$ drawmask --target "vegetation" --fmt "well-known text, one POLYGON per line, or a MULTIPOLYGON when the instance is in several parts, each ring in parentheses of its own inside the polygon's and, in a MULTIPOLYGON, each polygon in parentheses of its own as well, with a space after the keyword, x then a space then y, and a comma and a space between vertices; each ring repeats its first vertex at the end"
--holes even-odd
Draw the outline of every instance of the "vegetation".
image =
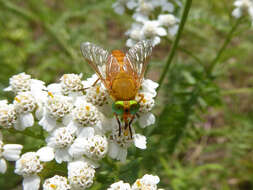
MULTIPOLYGON (((162 181, 158 185, 164 189, 183 190, 221 190, 246 190, 253 189, 253 154, 252 150, 253 142, 253 88, 253 31, 248 16, 237 20, 231 16, 233 5, 232 0, 222 0, 218 1, 193 1, 177 47, 172 45, 174 39, 164 40, 155 48, 146 77, 161 83, 154 111, 157 120, 154 125, 140 131, 148 137, 147 149, 143 151, 131 147, 127 162, 123 164, 112 160, 108 158, 103 160, 101 167, 97 170, 95 183, 90 189, 106 189, 109 185, 118 180, 133 183, 135 179, 147 173, 158 175, 162 181), (173 47, 177 48, 171 62, 167 61, 169 53, 173 51, 173 47), (167 64, 169 63, 163 82, 160 78, 167 64)), ((131 16, 126 14, 120 16, 115 13, 112 7, 114 0, 88 0, 72 1, 64 0, 60 1, 52 0, 37 1, 31 0, 0 0, 0 99, 13 98, 11 93, 3 92, 3 88, 7 87, 11 76, 21 72, 25 72, 48 83, 58 81, 60 76, 65 73, 83 73, 84 79, 94 73, 83 59, 80 50, 81 42, 90 41, 111 50, 120 48, 126 51, 125 44, 127 38, 124 34, 131 24, 132 20, 131 16)), ((36 150, 45 143, 39 139, 3 130, 6 143, 17 143, 25 145, 24 152, 36 150)), ((14 165, 9 164, 8 170, 5 175, 0 174, 0 189, 21 189, 22 177, 13 173, 14 165)))

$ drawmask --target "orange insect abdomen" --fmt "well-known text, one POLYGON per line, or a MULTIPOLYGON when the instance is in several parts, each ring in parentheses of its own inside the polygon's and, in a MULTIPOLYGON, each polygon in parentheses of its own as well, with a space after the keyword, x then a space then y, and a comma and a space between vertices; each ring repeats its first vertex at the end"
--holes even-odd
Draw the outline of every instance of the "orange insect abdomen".
POLYGON ((113 49, 112 54, 116 59, 120 67, 120 71, 115 75, 115 77, 112 82, 111 90, 112 90, 111 95, 117 100, 132 100, 135 98, 137 91, 136 82, 133 76, 133 73, 129 72, 130 71, 125 69, 127 68, 123 65, 126 64, 124 61, 125 54, 119 50, 114 50, 113 49))

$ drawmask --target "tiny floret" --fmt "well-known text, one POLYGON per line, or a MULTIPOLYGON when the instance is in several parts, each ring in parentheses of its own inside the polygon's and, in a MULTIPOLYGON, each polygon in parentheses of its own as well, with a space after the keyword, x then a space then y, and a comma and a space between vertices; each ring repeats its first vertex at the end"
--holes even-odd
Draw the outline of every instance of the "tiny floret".
POLYGON ((70 190, 70 185, 69 185, 66 177, 58 176, 60 175, 55 175, 54 177, 46 179, 43 185, 43 190, 70 190))
POLYGON ((140 179, 137 179, 135 183, 133 184, 132 189, 133 190, 141 190, 145 189, 152 190, 157 190, 157 184, 158 184, 160 180, 158 176, 155 176, 147 174, 145 175, 140 179))
POLYGON ((65 95, 67 95, 72 92, 78 92, 83 90, 83 87, 81 79, 82 75, 72 74, 65 74, 61 77, 60 82, 61 80, 62 93, 65 95))
POLYGON ((35 110, 37 103, 36 105, 36 101, 32 94, 29 92, 22 92, 18 94, 14 99, 14 105, 17 112, 18 113, 23 114, 33 112, 35 110))
POLYGON ((8 104, 7 101, 3 101, 5 100, 1 101, 0 102, 0 126, 1 126, 5 128, 11 128, 17 121, 17 114, 13 104, 8 104))
POLYGON ((69 114, 72 109, 73 106, 70 99, 67 97, 59 95, 53 95, 49 93, 49 97, 47 101, 46 107, 51 117, 58 119, 62 118, 67 114, 69 114))
POLYGON ((124 181, 120 181, 112 184, 111 185, 107 190, 131 190, 130 184, 126 183, 122 182, 124 181))
POLYGON ((15 172, 16 173, 20 175, 25 176, 34 175, 42 171, 43 167, 39 159, 39 156, 34 152, 28 152, 24 154, 23 154, 20 159, 16 161, 16 165, 15 172))
POLYGON ((77 105, 75 109, 74 107, 73 113, 75 121, 77 121, 80 125, 84 126, 88 126, 88 125, 92 126, 96 124, 98 121, 98 113, 96 107, 89 103, 83 102, 79 102, 81 103, 77 105))
POLYGON ((93 86, 88 89, 87 88, 87 93, 86 95, 87 101, 93 104, 94 105, 98 106, 102 106, 108 102, 108 97, 109 97, 107 92, 105 88, 104 88, 99 84, 94 86, 93 86))
POLYGON ((93 179, 95 175, 95 169, 88 164, 87 162, 83 161, 73 161, 75 162, 70 162, 68 166, 68 179, 70 184, 73 189, 80 190, 88 188, 93 184, 93 179))
POLYGON ((10 78, 10 87, 4 90, 8 91, 9 91, 9 90, 14 92, 15 93, 23 92, 28 91, 30 91, 31 85, 31 76, 26 74, 27 73, 22 73, 15 75, 10 78))
POLYGON ((106 154, 108 150, 108 143, 106 137, 98 135, 94 135, 94 136, 86 138, 85 142, 86 146, 84 146, 85 152, 86 155, 90 158, 97 160, 102 159, 106 154))

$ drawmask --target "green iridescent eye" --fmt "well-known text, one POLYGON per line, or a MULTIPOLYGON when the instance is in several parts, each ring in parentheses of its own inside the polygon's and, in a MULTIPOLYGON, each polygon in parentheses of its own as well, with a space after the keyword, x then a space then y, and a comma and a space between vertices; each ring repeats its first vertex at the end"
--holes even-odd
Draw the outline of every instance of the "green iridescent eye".
POLYGON ((118 115, 123 115, 124 111, 124 105, 123 101, 117 101, 112 104, 112 108, 113 112, 117 114, 118 115))
POLYGON ((140 107, 139 103, 136 102, 138 101, 132 100, 130 102, 130 113, 132 114, 136 114, 138 111, 140 107))

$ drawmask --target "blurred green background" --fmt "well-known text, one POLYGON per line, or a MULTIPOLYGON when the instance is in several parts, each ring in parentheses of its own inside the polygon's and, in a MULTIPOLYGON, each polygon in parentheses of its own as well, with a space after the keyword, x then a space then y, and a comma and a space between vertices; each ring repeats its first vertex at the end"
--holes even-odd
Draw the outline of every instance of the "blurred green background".
MULTIPOLYGON (((182 190, 248 190, 253 189, 253 66, 253 29, 247 19, 243 20, 236 31, 233 39, 210 76, 205 73, 214 58, 235 21, 231 16, 233 5, 233 0, 200 1, 194 0, 177 52, 163 86, 161 87, 154 111, 157 117, 156 124, 140 132, 148 136, 148 146, 147 150, 130 149, 127 163, 122 164, 107 158, 101 164, 101 168, 97 170, 95 182, 91 189, 106 189, 109 185, 117 180, 133 183, 136 178, 148 173, 158 175, 161 180, 159 186, 165 189, 182 190)), ((9 78, 13 75, 21 72, 25 72, 47 83, 58 81, 63 73, 83 73, 85 78, 94 73, 82 58, 79 47, 81 42, 88 41, 99 44, 104 47, 111 50, 116 48, 126 50, 125 43, 127 38, 124 34, 132 22, 131 15, 125 14, 121 16, 117 15, 112 8, 113 0, 79 0, 75 1, 63 0, 45 0, 41 1, 31 0, 0 0, 0 99, 13 98, 12 93, 5 93, 2 89, 8 86, 9 78)), ((172 43, 163 39, 161 43, 155 48, 146 77, 157 81, 164 66, 172 43)), ((19 134, 13 134, 4 131, 4 143, 19 143, 24 144, 24 152, 38 149, 44 142, 29 137, 25 138, 19 134)), ((0 189, 21 189, 22 178, 13 173, 14 163, 9 163, 8 172, 4 175, 0 175, 0 189)))

